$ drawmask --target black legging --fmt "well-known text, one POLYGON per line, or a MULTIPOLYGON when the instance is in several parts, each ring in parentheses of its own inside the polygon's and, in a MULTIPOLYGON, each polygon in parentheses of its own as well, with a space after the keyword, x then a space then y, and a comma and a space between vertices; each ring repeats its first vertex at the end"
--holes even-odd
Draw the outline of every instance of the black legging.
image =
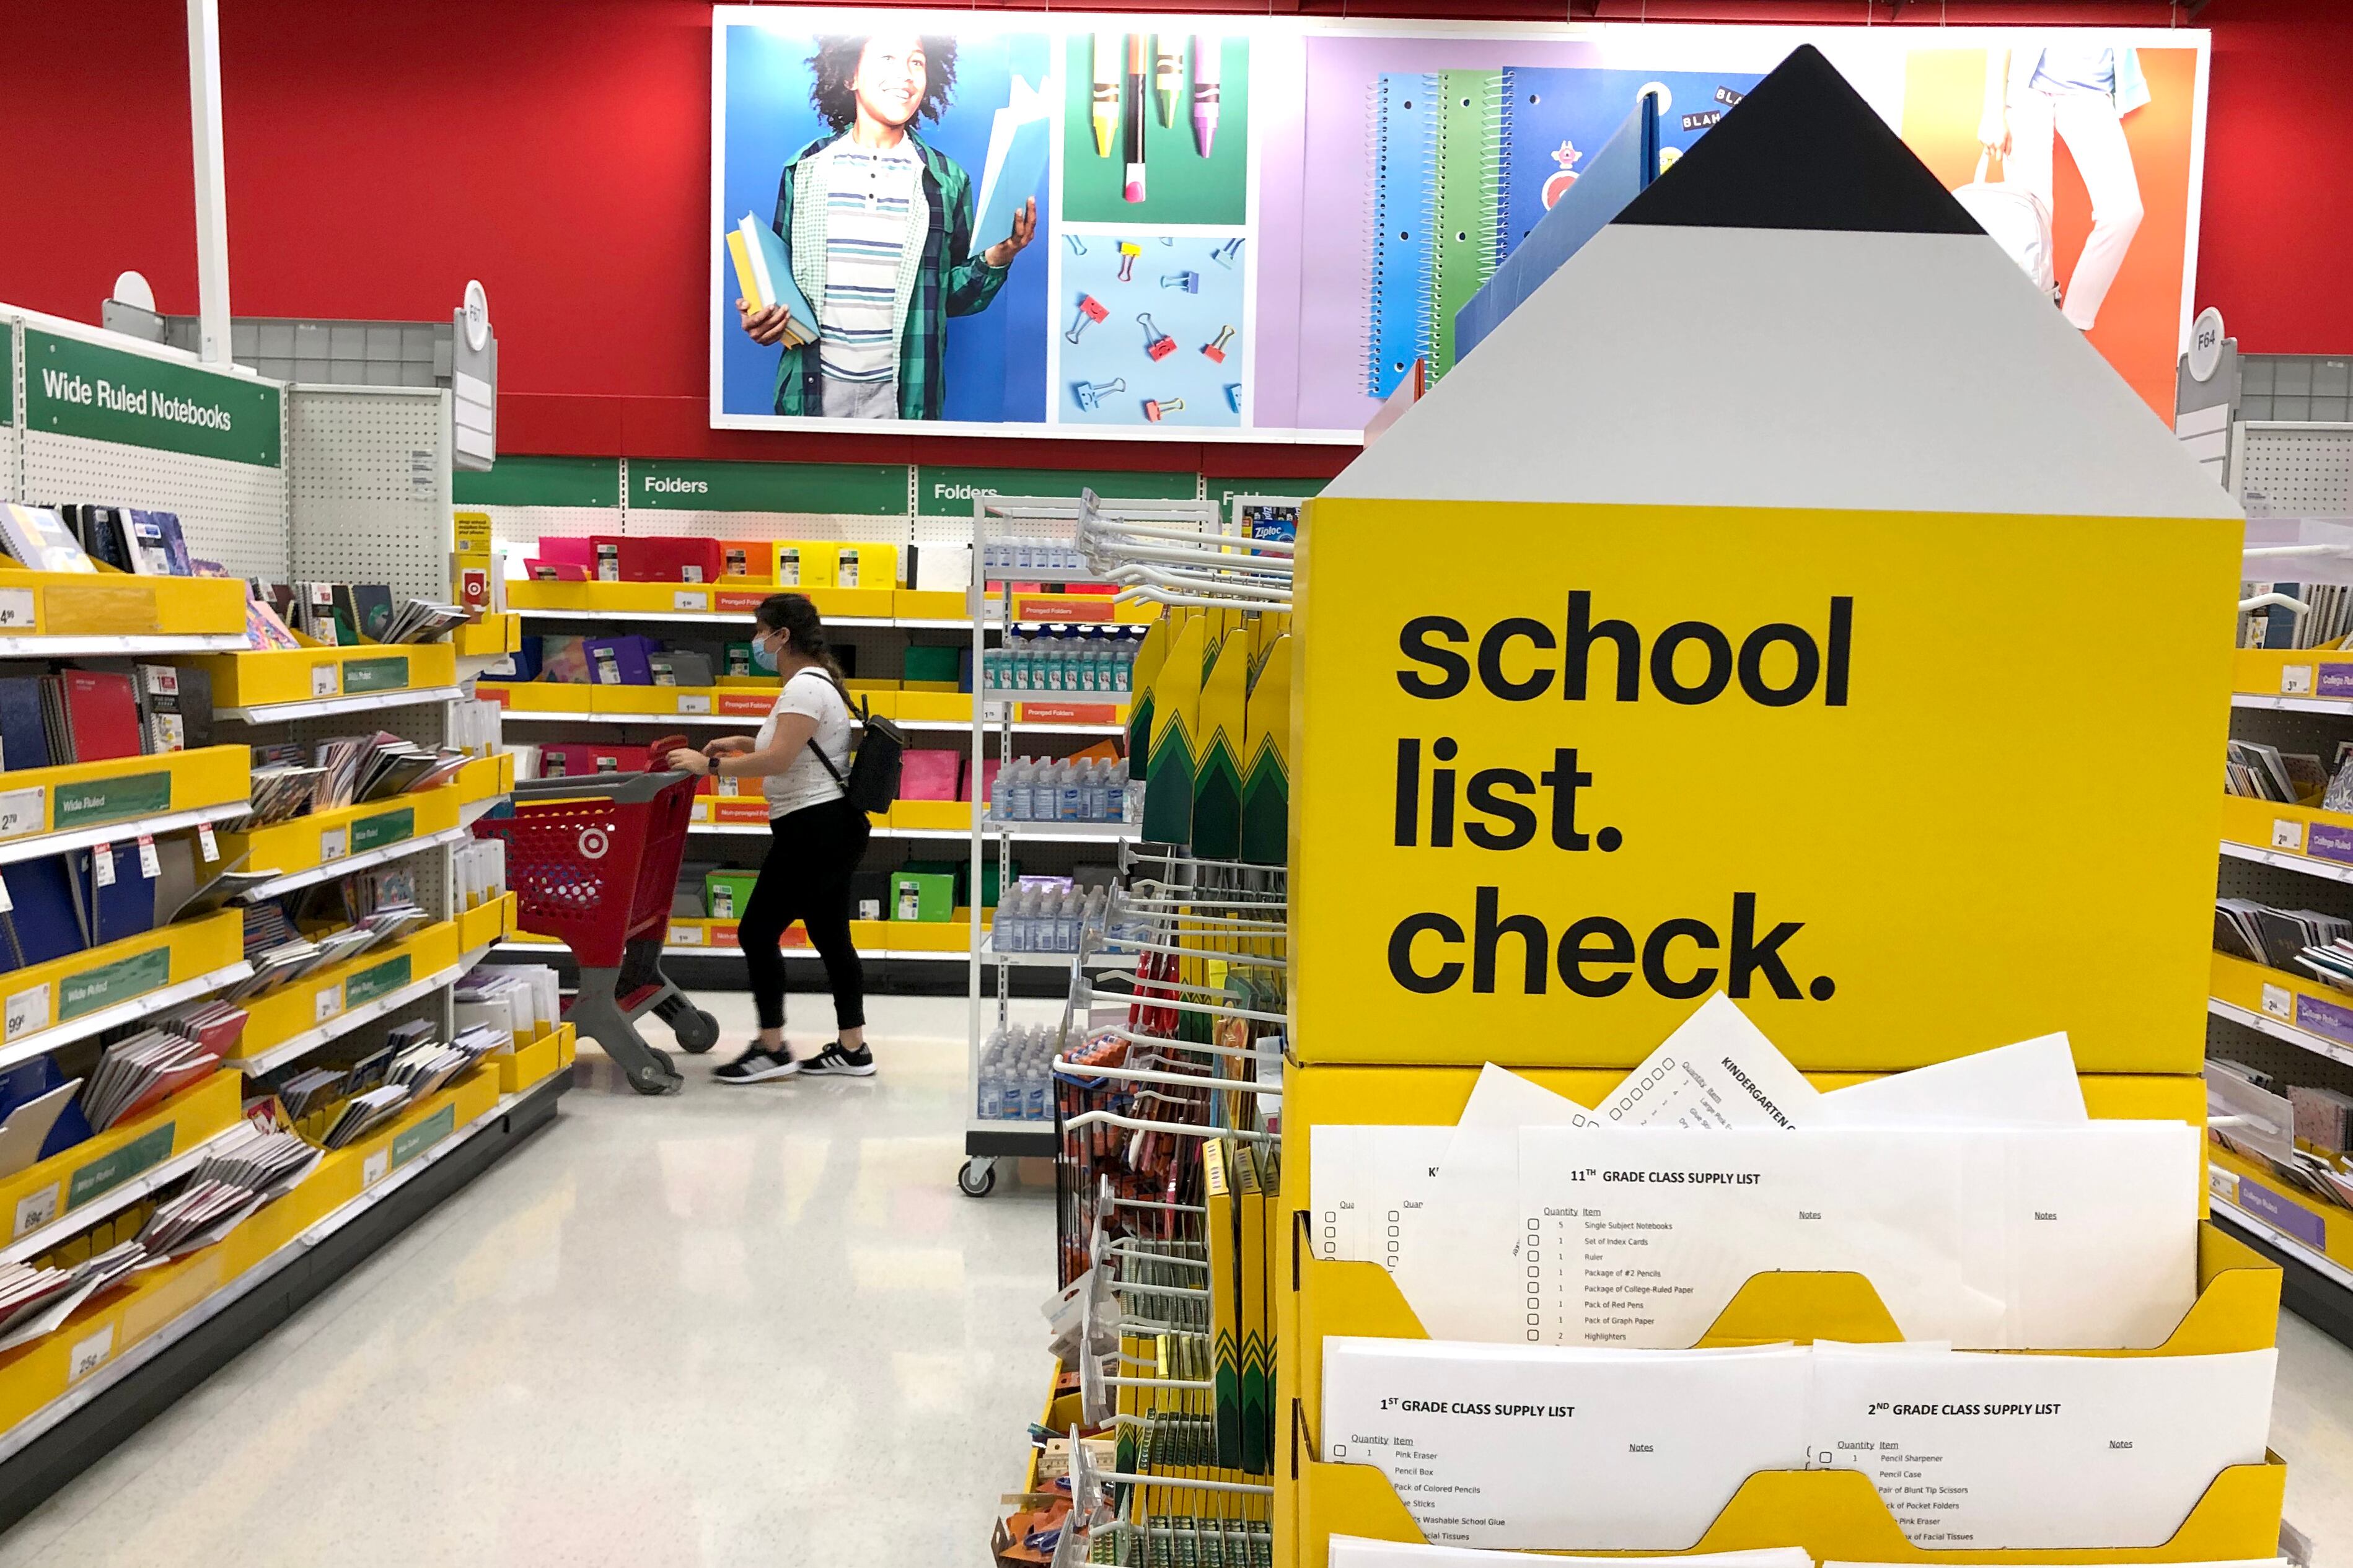
POLYGON ((850 881, 871 831, 868 818, 841 799, 799 810, 771 821, 772 841, 738 926, 739 942, 748 968, 761 1028, 783 1027, 786 968, 779 946, 786 929, 797 919, 823 960, 840 1031, 863 1026, 863 972, 850 933, 850 881))

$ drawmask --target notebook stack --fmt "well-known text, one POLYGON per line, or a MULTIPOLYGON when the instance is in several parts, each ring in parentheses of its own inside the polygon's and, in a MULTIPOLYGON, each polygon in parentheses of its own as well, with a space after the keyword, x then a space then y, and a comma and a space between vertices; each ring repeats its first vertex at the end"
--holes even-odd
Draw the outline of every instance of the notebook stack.
POLYGON ((52 1332, 88 1300, 127 1279, 147 1254, 134 1242, 126 1242, 69 1269, 11 1262, 0 1265, 0 1352, 52 1332))
POLYGON ((325 770, 311 765, 263 764, 257 754, 256 766, 248 787, 248 814, 227 825, 228 832, 248 833, 302 816, 310 810, 325 770))
POLYGON ((94 573, 98 568, 55 509, 0 502, 0 550, 29 570, 47 572, 94 573))
POLYGON ((358 1092, 346 1100, 336 1118, 322 1137, 322 1146, 329 1151, 345 1147, 393 1117, 410 1101, 406 1088, 387 1085, 358 1092))
POLYGON ((214 1071, 223 1053, 199 1040, 152 1027, 106 1047, 79 1102, 93 1133, 102 1132, 154 1107, 174 1093, 214 1071))
POLYGON ((248 1120, 216 1141, 178 1194, 158 1206, 132 1243, 146 1253, 142 1268, 168 1261, 219 1242, 259 1207, 297 1185, 321 1160, 323 1152, 292 1132, 248 1120))
POLYGON ((385 800, 404 793, 438 786, 471 760, 461 752, 432 750, 417 746, 381 731, 373 736, 336 738, 319 743, 313 760, 322 774, 311 809, 324 812, 353 805, 385 800))
POLYGON ((202 668, 144 664, 134 667, 132 679, 144 753, 157 755, 210 745, 212 707, 209 675, 202 668))
POLYGON ((2259 742, 2233 739, 2227 742, 2226 792, 2232 795, 2267 800, 2281 804, 2297 804, 2322 796, 2331 781, 2328 768, 2316 754, 2283 753, 2277 748, 2259 742))
POLYGON ((411 598, 388 616, 386 627, 374 640, 389 645, 414 645, 434 641, 470 619, 465 609, 457 605, 411 598))
POLYGON ((2303 966, 2342 989, 2353 989, 2353 950, 2343 952, 2345 984, 2307 961, 2313 954, 2328 952, 2353 936, 2353 921, 2308 910, 2285 910, 2246 899, 2217 898, 2213 943, 2219 952, 2273 968, 2292 971, 2303 966))

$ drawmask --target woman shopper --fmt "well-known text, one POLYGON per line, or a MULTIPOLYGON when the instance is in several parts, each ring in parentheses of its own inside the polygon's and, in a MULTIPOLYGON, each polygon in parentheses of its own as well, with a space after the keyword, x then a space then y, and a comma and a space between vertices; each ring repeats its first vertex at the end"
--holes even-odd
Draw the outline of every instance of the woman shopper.
POLYGON ((737 928, 758 1015, 759 1035, 748 1051, 713 1074, 723 1083, 750 1084, 799 1074, 865 1077, 875 1073, 873 1059, 863 1041, 862 971, 850 934, 850 881, 870 837, 870 821, 845 798, 852 725, 847 696, 815 605, 802 595, 779 593, 759 605, 752 647, 756 666, 783 675, 780 695, 755 739, 735 736, 670 753, 669 767, 716 776, 761 779, 773 837, 737 928), (800 920, 824 964, 837 1015, 838 1038, 807 1061, 797 1061, 783 1038, 786 969, 779 947, 785 931, 800 920))

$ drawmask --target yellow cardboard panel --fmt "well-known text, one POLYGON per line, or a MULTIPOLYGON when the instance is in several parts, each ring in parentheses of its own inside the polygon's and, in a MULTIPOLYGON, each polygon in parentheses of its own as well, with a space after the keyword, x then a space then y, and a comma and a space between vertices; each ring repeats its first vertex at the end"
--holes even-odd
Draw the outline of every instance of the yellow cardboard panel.
POLYGON ((1845 1070, 1907 1068, 2063 1028, 2088 1071, 2197 1071, 2217 825, 2213 764, 2226 734, 2240 525, 2230 521, 1317 500, 1303 526, 1293 720, 1293 1051, 1314 1062, 1497 1059, 1506 1065, 1628 1066, 1641 1058, 1712 990, 1727 990, 1801 1068, 1845 1070), (2021 587, 2021 561, 2042 581, 2096 579, 2135 607, 2136 647, 2088 707, 2053 661, 2045 601, 2021 587), (2076 964, 2084 889, 2096 887, 2120 965, 2076 964), (2132 809, 2086 809, 2099 757, 2133 757, 2132 809), (1482 549, 1430 548, 1475 525, 1482 549))

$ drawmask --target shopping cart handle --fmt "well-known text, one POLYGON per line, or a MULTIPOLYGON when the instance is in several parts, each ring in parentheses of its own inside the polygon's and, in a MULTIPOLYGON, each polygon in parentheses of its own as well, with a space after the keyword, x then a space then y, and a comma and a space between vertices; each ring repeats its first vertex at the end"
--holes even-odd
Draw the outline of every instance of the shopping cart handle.
POLYGON ((641 804, 650 801, 666 789, 695 776, 683 771, 637 773, 603 773, 574 778, 560 778, 517 781, 512 791, 515 800, 596 797, 607 799, 617 804, 641 804))

